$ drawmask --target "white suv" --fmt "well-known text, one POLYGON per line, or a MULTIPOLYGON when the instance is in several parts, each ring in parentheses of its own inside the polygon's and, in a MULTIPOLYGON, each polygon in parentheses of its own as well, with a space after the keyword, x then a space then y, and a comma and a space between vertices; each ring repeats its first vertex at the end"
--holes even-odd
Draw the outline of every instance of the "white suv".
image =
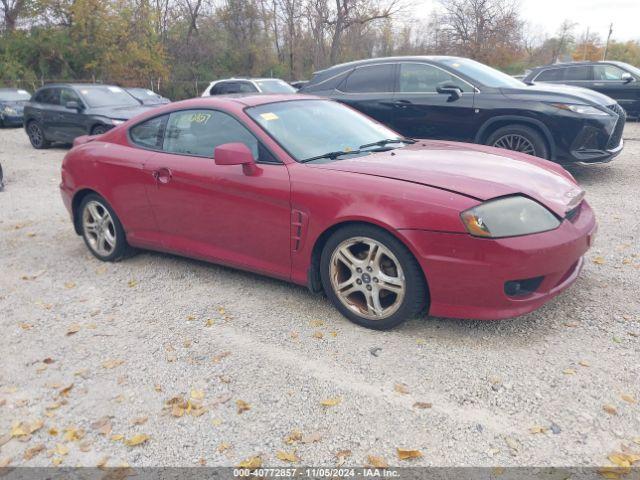
POLYGON ((201 95, 203 97, 214 95, 246 93, 275 93, 279 94, 286 93, 295 93, 296 89, 284 81, 279 79, 267 78, 257 78, 253 79, 243 78, 230 78, 211 82, 201 95))

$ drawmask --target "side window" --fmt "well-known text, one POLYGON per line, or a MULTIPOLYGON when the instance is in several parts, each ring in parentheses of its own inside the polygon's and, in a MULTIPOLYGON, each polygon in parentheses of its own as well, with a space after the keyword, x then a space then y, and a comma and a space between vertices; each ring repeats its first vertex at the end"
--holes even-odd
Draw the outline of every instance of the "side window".
POLYGON ((341 89, 342 90, 349 93, 380 93, 393 91, 393 76, 394 64, 383 64, 381 65, 364 66, 356 68, 346 79, 341 89))
POLYGON ((576 66, 574 67, 569 67, 565 69, 564 80, 574 81, 578 81, 591 80, 591 66, 576 66))
POLYGON ((232 92, 235 93, 253 93, 258 91, 252 83, 248 82, 238 82, 237 85, 237 92, 232 92))
POLYGON ((563 69, 559 68, 552 68, 554 69, 543 70, 539 75, 535 77, 535 81, 543 81, 541 82, 550 81, 561 81, 563 77, 563 69))
POLYGON ((71 89, 67 88, 63 88, 60 93, 60 104, 64 106, 65 106, 67 102, 72 101, 78 102, 81 106, 83 104, 82 103, 78 95, 71 89))
POLYGON ((594 79, 599 81, 616 80, 620 81, 625 72, 624 70, 614 65, 599 65, 593 65, 594 73, 594 79))
POLYGON ((217 95, 225 93, 225 87, 227 84, 227 82, 219 82, 214 85, 210 90, 210 95, 217 95))
POLYGON ((40 103, 54 105, 60 105, 60 88, 47 88, 39 92, 37 96, 36 101, 40 103))
POLYGON ((471 92, 472 88, 466 83, 455 76, 441 69, 431 65, 416 63, 402 63, 400 66, 400 76, 399 91, 405 93, 436 93, 436 89, 439 83, 445 82, 456 85, 464 92, 471 92))
POLYGON ((162 142, 164 130, 168 118, 168 114, 162 116, 153 118, 132 127, 129 132, 131 140, 135 143, 146 148, 158 149, 162 147, 162 142))
POLYGON ((216 147, 226 143, 243 143, 250 148, 256 160, 260 160, 258 142, 251 132, 239 122, 228 114, 212 110, 188 110, 171 113, 167 124, 162 148, 165 152, 202 156, 212 158, 216 147))

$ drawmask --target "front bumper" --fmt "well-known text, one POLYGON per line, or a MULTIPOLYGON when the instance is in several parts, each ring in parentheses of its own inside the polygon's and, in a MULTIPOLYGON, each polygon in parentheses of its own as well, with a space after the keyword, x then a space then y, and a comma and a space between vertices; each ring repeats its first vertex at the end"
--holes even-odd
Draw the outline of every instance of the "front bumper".
POLYGON ((620 154, 624 147, 623 134, 624 128, 626 121, 626 115, 623 109, 617 104, 613 104, 608 107, 614 114, 611 119, 605 119, 597 128, 595 125, 596 121, 587 123, 573 141, 571 145, 571 154, 573 163, 586 166, 597 164, 607 163, 620 154))
POLYGON ((23 125, 23 114, 14 115, 0 114, 0 124, 7 126, 14 126, 18 127, 23 125))
POLYGON ((575 282, 582 267, 584 254, 591 247, 597 228, 595 217, 587 202, 583 202, 579 212, 571 221, 565 219, 556 230, 526 236, 498 239, 481 239, 467 234, 404 230, 400 232, 413 247, 428 283, 430 295, 430 315, 443 317, 494 320, 515 317, 535 310, 575 282), (534 291, 523 295, 511 296, 505 293, 505 284, 515 280, 539 278, 543 278, 534 291))

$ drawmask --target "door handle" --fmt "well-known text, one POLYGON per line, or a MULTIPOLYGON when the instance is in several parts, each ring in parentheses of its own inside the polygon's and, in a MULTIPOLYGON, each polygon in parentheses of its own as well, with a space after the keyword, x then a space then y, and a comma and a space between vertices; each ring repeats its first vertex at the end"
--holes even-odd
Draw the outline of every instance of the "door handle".
POLYGON ((406 108, 412 105, 412 102, 408 100, 397 100, 392 103, 394 107, 399 108, 406 108))
POLYGON ((153 178, 159 183, 164 184, 166 184, 170 182, 172 177, 172 173, 170 169, 164 167, 157 170, 154 170, 152 173, 153 178))

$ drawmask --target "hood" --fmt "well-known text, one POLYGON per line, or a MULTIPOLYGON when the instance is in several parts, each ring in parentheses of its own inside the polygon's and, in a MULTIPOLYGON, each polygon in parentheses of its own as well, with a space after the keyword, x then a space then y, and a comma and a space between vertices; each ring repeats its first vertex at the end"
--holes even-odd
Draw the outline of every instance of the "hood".
POLYGON ((91 113, 114 119, 128 120, 139 114, 146 112, 151 108, 157 107, 157 105, 137 105, 133 106, 110 106, 106 107, 92 108, 91 113))
POLYGON ((10 107, 14 109, 19 113, 22 113, 25 105, 29 100, 10 101, 8 100, 0 100, 0 108, 6 106, 10 107))
POLYGON ((457 193, 483 201, 507 195, 523 194, 536 200, 561 217, 574 205, 582 190, 568 173, 557 164, 523 154, 480 145, 438 141, 422 141, 406 147, 350 159, 340 160, 322 164, 308 164, 315 168, 336 170, 388 178, 420 184, 457 193))
POLYGON ((539 100, 543 97, 548 97, 544 101, 554 102, 577 103, 587 104, 592 105, 607 106, 617 103, 614 99, 593 90, 575 86, 538 83, 520 88, 502 89, 502 93, 509 98, 525 96, 533 96, 539 100))

